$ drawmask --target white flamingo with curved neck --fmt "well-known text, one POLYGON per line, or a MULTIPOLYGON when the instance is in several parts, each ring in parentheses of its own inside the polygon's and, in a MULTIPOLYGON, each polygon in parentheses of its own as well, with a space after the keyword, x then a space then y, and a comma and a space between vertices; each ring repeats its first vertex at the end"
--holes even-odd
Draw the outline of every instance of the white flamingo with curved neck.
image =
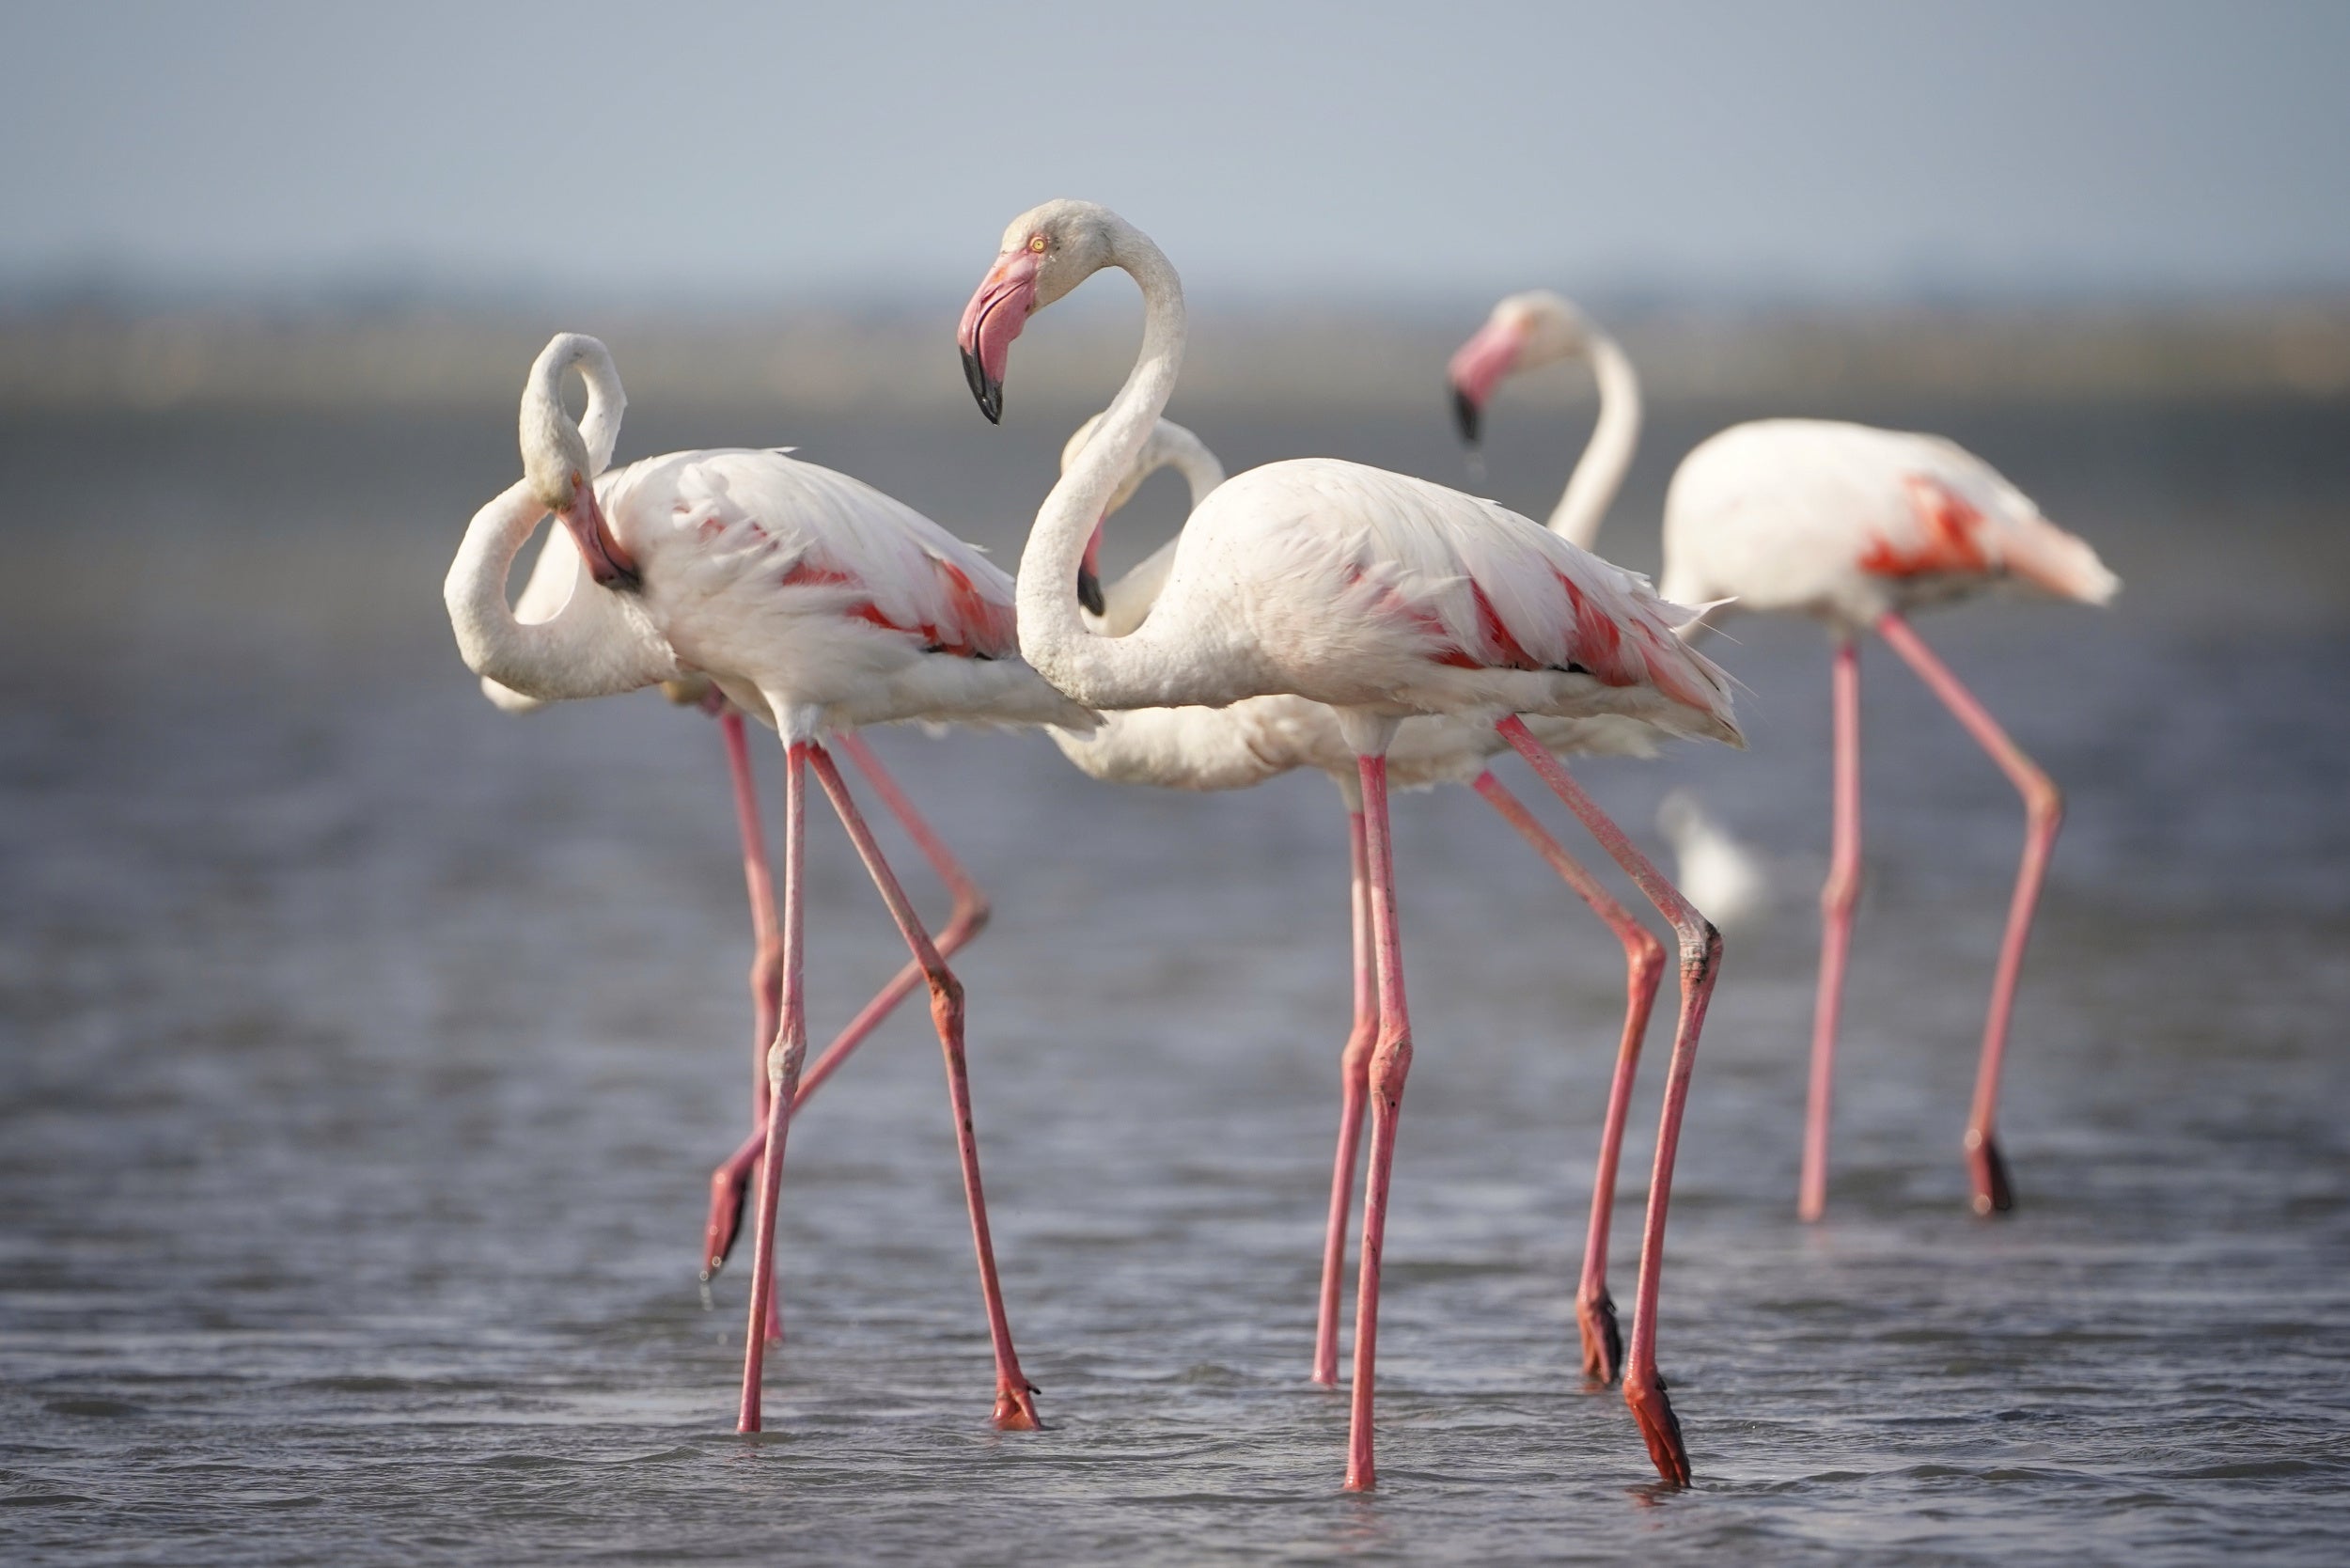
POLYGON ((1356 1314, 1347 1487, 1373 1486, 1372 1412, 1381 1251, 1397 1119, 1412 1050, 1396 916, 1385 754, 1404 718, 1449 713, 1491 718, 1668 916, 1683 942, 1684 1006, 1666 1097, 1624 1388, 1659 1472, 1672 1482, 1688 1479, 1687 1455, 1654 1364, 1654 1329, 1663 1229, 1680 1116, 1719 951, 1717 936, 1592 804, 1516 715, 1634 716, 1664 731, 1737 741, 1725 678, 1675 635, 1679 616, 1643 583, 1494 504, 1397 474, 1329 459, 1272 463, 1226 481, 1188 521, 1152 613, 1130 635, 1105 638, 1087 630, 1071 587, 1101 511, 1141 449, 1176 384, 1185 328, 1181 282, 1156 244, 1109 211, 1087 202, 1052 201, 1014 220, 958 332, 969 381, 985 415, 998 419, 1009 349, 1028 318, 1105 266, 1128 271, 1143 293, 1147 321, 1138 361, 1083 454, 1044 500, 1022 558, 1017 593, 1021 651, 1049 682, 1091 708, 1216 705, 1274 694, 1302 697, 1335 707, 1363 790, 1380 1028, 1369 1066, 1371 1136, 1356 1314))
MULTIPOLYGON (((2028 832, 1986 1016, 1969 1119, 1962 1139, 1975 1212, 1986 1215, 2011 1210, 2014 1198, 1994 1130, 2000 1070, 2033 912, 2062 816, 2061 793, 1909 626, 1904 611, 2014 584, 2062 599, 2102 605, 2120 586, 2087 543, 2050 524, 2032 502, 1984 461, 1944 438, 1833 421, 1781 419, 1741 423, 1702 442, 1678 466, 1666 497, 1664 593, 1694 602, 1734 599, 1736 609, 1803 615, 1825 622, 1837 638, 1832 666, 1834 826, 1829 874, 1822 893, 1823 931, 1798 1211, 1809 1221, 1824 1213, 1834 1057, 1852 922, 1860 885, 1858 633, 1872 625, 1987 752, 2025 798, 2028 832)), ((1544 346, 1560 328, 1548 293, 1506 298, 1450 367, 1465 439, 1474 441, 1482 406, 1500 380, 1544 362, 1544 346)))
MULTIPOLYGON (((1348 812, 1353 917, 1354 1023, 1341 1054, 1341 1112, 1325 1230, 1312 1377, 1324 1387, 1337 1384, 1343 1266, 1371 1058, 1378 1026, 1362 799, 1357 770, 1332 709, 1296 696, 1250 698, 1228 706, 1138 709, 1106 713, 1102 729, 1084 740, 1055 737, 1079 770, 1107 781, 1200 791, 1239 790, 1299 768, 1322 770, 1338 786, 1348 812)), ((1638 1057, 1664 965, 1663 946, 1551 836, 1486 765, 1505 745, 1489 721, 1449 715, 1406 718, 1386 755, 1390 790, 1467 782, 1606 923, 1626 949, 1626 1008, 1592 1187, 1584 1261, 1574 1298, 1584 1372, 1599 1385, 1615 1381, 1623 1349, 1606 1273, 1617 1177, 1638 1057)), ((1594 531, 1627 467, 1639 421, 1637 383, 1627 359, 1595 330, 1559 352, 1575 354, 1586 344, 1610 363, 1600 379, 1601 416, 1549 526, 1571 541, 1594 531)), ((1105 510, 1105 518, 1122 507, 1151 472, 1171 465, 1183 475, 1195 510, 1224 478, 1223 467, 1195 433, 1161 417, 1105 510)), ((1105 589, 1095 575, 1095 546, 1089 543, 1079 583, 1104 608, 1087 624, 1105 635, 1124 635, 1141 623, 1165 582, 1179 539, 1171 539, 1105 589)), ((1528 725, 1546 750, 1568 754, 1653 755, 1651 729, 1637 720, 1541 718, 1528 725)), ((1098 415, 1079 428, 1063 448, 1062 468, 1072 466, 1098 427, 1098 415)))
POLYGON ((525 478, 475 516, 444 589, 461 651, 475 672, 535 699, 604 695, 699 671, 750 715, 778 728, 787 749, 781 980, 776 1034, 767 1052, 768 1103, 761 1145, 750 1312, 739 1426, 757 1431, 773 1274, 773 1240, 785 1139, 806 1051, 802 953, 805 771, 812 767, 912 949, 929 989, 943 1050, 997 1374, 995 1424, 1012 1430, 1035 1426, 1033 1393, 1017 1363, 995 1275, 970 1113, 961 985, 915 912, 847 791, 829 752, 854 725, 899 720, 1089 726, 1093 716, 1047 686, 1017 658, 1010 580, 975 550, 912 510, 849 478, 774 451, 708 450, 647 459, 595 479, 589 447, 557 396, 563 375, 574 367, 615 377, 608 353, 595 339, 564 334, 540 355, 525 391, 521 420, 525 478), (505 574, 540 517, 551 510, 570 533, 589 578, 553 616, 523 622, 505 600, 505 574))

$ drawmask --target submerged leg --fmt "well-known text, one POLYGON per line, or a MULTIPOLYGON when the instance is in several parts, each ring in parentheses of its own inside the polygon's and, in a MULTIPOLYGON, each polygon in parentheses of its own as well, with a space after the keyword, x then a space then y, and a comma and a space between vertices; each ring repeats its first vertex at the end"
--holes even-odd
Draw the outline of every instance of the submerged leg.
POLYGON ((1860 887, 1861 863, 1859 678, 1856 644, 1847 635, 1836 648, 1832 667, 1834 729, 1832 842, 1830 867, 1821 893, 1822 940, 1799 1194, 1799 1217, 1807 1222, 1820 1219, 1825 1207, 1834 1060, 1853 916, 1860 887))
POLYGON ((1371 1121, 1371 1141, 1357 1289, 1347 1489, 1360 1492, 1374 1487, 1373 1411, 1378 1304, 1385 1223, 1400 1108, 1413 1052, 1402 966, 1385 756, 1370 754, 1357 760, 1362 787, 1379 1026, 1367 1074, 1371 1121))
MULTIPOLYGON (((834 736, 832 748, 849 757, 869 778, 887 808, 953 896, 953 908, 935 943, 941 955, 950 957, 984 929, 993 912, 984 895, 856 734, 844 731, 834 736)), ((739 1227, 742 1201, 765 1137, 763 1119, 751 1137, 713 1173, 710 1211, 706 1228, 702 1279, 713 1278, 730 1252, 739 1227)), ((920 964, 910 962, 856 1014, 803 1074, 795 1100, 803 1105, 904 998, 924 982, 920 964)), ((746 819, 746 869, 752 856, 749 834, 757 830, 756 802, 751 799, 746 819)), ((756 856, 763 875, 766 856, 762 846, 756 856)), ((748 777, 746 756, 738 778, 748 777)), ((738 782, 738 808, 746 800, 738 782)), ((764 1072, 759 1077, 763 1105, 764 1072)), ((740 716, 729 714, 739 730, 740 716)))
POLYGON ((1613 1382, 1622 1363, 1622 1350, 1614 1305, 1606 1285, 1606 1260, 1621 1151, 1640 1050, 1664 964, 1663 946, 1555 840, 1525 807, 1488 770, 1472 782, 1472 788, 1522 835, 1571 888, 1608 925, 1624 946, 1627 964, 1627 1006, 1595 1171, 1583 1268, 1576 1301, 1585 1374, 1602 1385, 1613 1382))
POLYGON ((1700 1035, 1719 965, 1721 945, 1717 932, 1648 861, 1514 714, 1496 725, 1499 734, 1528 761, 1674 928, 1680 946, 1681 1008, 1668 1068, 1643 1234, 1633 1329, 1622 1380, 1626 1401, 1636 1417, 1660 1475, 1669 1482, 1686 1483, 1691 1477, 1684 1443, 1655 1362, 1655 1338, 1664 1237, 1677 1143, 1700 1035))
POLYGON ((1366 1095, 1368 1068, 1378 1025, 1377 984, 1373 965, 1365 819, 1359 804, 1349 810, 1352 889, 1355 1022, 1341 1055, 1341 1116, 1334 1166, 1320 1291, 1313 1382, 1327 1387, 1337 1384, 1339 1323, 1346 1236, 1366 1095))
POLYGON ((1888 612, 1878 619, 1877 630, 2000 767, 2023 796, 2027 813, 2027 835, 1998 963, 1971 1110, 1963 1144, 1969 1168, 1974 1212, 1983 1215, 2010 1211, 2014 1203, 2007 1171, 1995 1139, 1995 1122, 2000 1070, 2018 981, 2034 913, 2063 812, 2062 794, 2056 785, 2013 741, 1991 715, 1898 615, 1888 612))
POLYGON ((1038 1425, 1033 1388, 1019 1368, 998 1283, 979 1164, 964 1043, 964 1007, 963 988, 922 925, 824 748, 812 747, 809 761, 912 951, 930 987, 932 1012, 944 1053, 950 1104, 997 1373, 994 1423, 1003 1430, 1034 1430, 1038 1425))
POLYGON ((768 1100, 764 1146, 760 1159, 751 1290, 738 1431, 760 1431, 760 1388, 767 1325, 773 1309, 774 1246, 780 1177, 790 1114, 806 1049, 805 1013, 802 965, 804 917, 805 764, 812 748, 809 742, 795 739, 786 745, 786 806, 782 923, 782 968, 777 1035, 768 1056, 768 1100))

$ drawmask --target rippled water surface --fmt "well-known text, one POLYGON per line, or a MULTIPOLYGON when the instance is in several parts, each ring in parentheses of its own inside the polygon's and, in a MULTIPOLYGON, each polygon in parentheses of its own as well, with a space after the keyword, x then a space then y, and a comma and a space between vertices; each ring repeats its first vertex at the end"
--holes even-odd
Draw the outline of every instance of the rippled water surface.
MULTIPOLYGON (((2023 995, 2002 1125, 2022 1206, 1998 1224, 1968 1218, 1957 1140, 2021 817, 2011 791, 1885 653, 1867 659, 1870 884, 1856 956, 1829 1220, 1792 1218, 1815 888, 1825 844, 1825 667, 1815 632, 1749 623, 1731 649, 1755 748, 1585 769, 1601 799, 1639 828, 1667 782, 1698 782, 1719 815, 1775 857, 1776 917, 1733 936, 1683 1143, 1660 1341, 1699 1482, 1659 1489, 1619 1396, 1580 1387, 1570 1299, 1622 979, 1614 945, 1465 791, 1404 798, 1397 812, 1418 1058, 1402 1127, 1382 1341, 1380 1493, 1340 1494, 1345 1403, 1305 1379, 1346 983, 1343 818, 1319 777, 1207 799, 1097 787, 1035 737, 883 735, 876 743, 995 899, 996 924, 966 956, 978 1119, 1013 1325, 1051 1429, 1000 1436, 934 1045, 917 1011, 889 1026, 794 1130, 782 1255, 791 1342, 770 1367, 768 1435, 730 1432, 743 1324, 739 1269, 705 1311, 693 1281, 705 1172, 744 1125, 749 1057, 743 903, 714 727, 643 696, 512 721, 483 705, 447 647, 434 585, 465 514, 511 477, 506 420, 21 420, 0 429, 10 555, 0 726, 0 1557, 12 1561, 1461 1561, 1838 1559, 2340 1561, 2350 1549, 2349 733, 2342 586, 2350 476, 2341 406, 1909 411, 1994 455, 2132 581, 2115 612, 1988 605, 1923 627, 2070 791, 2071 809, 2023 995)), ((1010 552, 1058 430, 1040 415, 1010 432, 781 431, 1010 552)), ((810 987, 820 1034, 894 968, 900 949, 838 830, 812 830, 810 987)), ((1235 462, 1319 447, 1454 476, 1441 429, 1276 430, 1199 416, 1235 462)), ((1607 546, 1645 564, 1662 477, 1706 420, 1658 429, 1607 546)), ((1534 507, 1556 463, 1531 431, 1495 453, 1495 488, 1534 507)), ((1646 1137, 1629 1153, 1614 1282, 1628 1309, 1646 1137)), ((628 452, 693 438, 648 418, 628 452)), ((1663 1029, 1635 1123, 1652 1126, 1663 1029)))

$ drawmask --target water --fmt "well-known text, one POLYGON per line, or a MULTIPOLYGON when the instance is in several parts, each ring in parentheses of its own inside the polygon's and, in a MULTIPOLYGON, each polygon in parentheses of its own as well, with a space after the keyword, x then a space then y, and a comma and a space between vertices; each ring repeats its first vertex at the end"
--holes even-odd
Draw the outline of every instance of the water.
MULTIPOLYGON (((1815 887, 1825 850, 1825 666, 1815 632, 1748 623, 1725 656, 1746 682, 1754 750, 1585 768, 1599 798, 1635 825, 1675 780, 1772 855, 1785 895, 1772 923, 1733 939, 1696 1083, 1676 1192, 1661 1341, 1699 1483, 1659 1489, 1618 1395, 1580 1388, 1570 1299, 1622 979, 1613 944, 1465 791, 1408 797, 1398 819, 1418 1056, 1402 1129, 1382 1341, 1380 1493, 1340 1494, 1345 1403, 1305 1381, 1346 983, 1342 819, 1318 777, 1205 800, 1093 786, 1035 737, 884 735, 876 743, 996 901, 997 923, 967 955, 978 1118, 1012 1323, 1051 1430, 1000 1436, 934 1046, 917 1011, 892 1022, 794 1131, 782 1253, 790 1345, 771 1362, 766 1436, 730 1433, 743 1323, 739 1270, 705 1313, 693 1284, 705 1171, 741 1132, 749 1063, 742 901, 714 728, 645 696, 512 721, 481 704, 448 648, 433 588, 464 515, 511 477, 502 416, 18 418, 0 430, 8 495, 0 829, 0 1556, 11 1561, 1402 1561, 1877 1560, 2339 1560, 2350 1541, 2350 1173, 2341 1022, 2350 1005, 2342 407, 2233 404, 1894 410, 1975 443, 2100 545, 2131 586, 2113 613, 1982 605, 1923 628, 2069 791, 2072 808, 2027 976, 2002 1124, 2022 1208, 1999 1224, 1968 1218, 1957 1140, 2021 817, 2007 785, 1881 651, 1866 659, 1870 886, 1856 954, 1828 1222, 1792 1219, 1815 887)), ((810 416, 788 432, 1009 551, 1062 420, 1015 409, 1013 431, 862 431, 810 416)), ((840 835, 812 830, 810 981, 819 1033, 849 1015, 901 950, 840 835)), ((1320 447, 1452 475, 1441 425, 1321 429, 1194 410, 1234 463, 1320 447)), ((1639 565, 1670 456, 1733 410, 1665 416, 1607 543, 1639 565)), ((1628 1152, 1613 1279, 1628 1309, 1662 1027, 1628 1152)), ((1493 484, 1522 507, 1546 498, 1555 431, 1503 432, 1493 484)), ((643 417, 629 451, 692 438, 643 417)))

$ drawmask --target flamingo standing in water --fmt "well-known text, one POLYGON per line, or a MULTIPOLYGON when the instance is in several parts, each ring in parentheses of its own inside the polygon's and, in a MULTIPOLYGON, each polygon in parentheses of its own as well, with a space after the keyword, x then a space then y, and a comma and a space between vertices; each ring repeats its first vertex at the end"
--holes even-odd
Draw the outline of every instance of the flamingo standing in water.
MULTIPOLYGON (((1698 446, 1676 470, 1666 499, 1664 594, 1689 604, 1733 598, 1741 609, 1810 615, 1833 632, 1834 787, 1831 864, 1822 896, 1823 933, 1798 1214, 1813 1221, 1824 1212, 1834 1053, 1851 928, 1860 881, 1858 634, 1872 625, 2009 776, 2025 799, 2028 834, 1993 983, 1969 1119, 1963 1139, 1976 1214, 2010 1211, 2013 1192, 1994 1135, 1999 1074, 2030 922, 2062 814, 2061 793, 1909 626, 1904 611, 2013 583, 2082 603, 2104 604, 2120 586, 2088 544, 2050 524, 2030 500, 1982 460, 1943 438, 1831 421, 1771 420, 1736 425, 1698 446)), ((1476 415, 1499 382, 1535 360, 1507 352, 1496 323, 1519 296, 1506 302, 1452 363, 1465 438, 1475 440, 1476 415)))
MULTIPOLYGON (((677 706, 697 708, 717 717, 725 744, 751 916, 754 951, 749 981, 754 1005, 752 1129, 748 1137, 713 1172, 699 1277, 705 1288, 723 1266, 738 1235, 744 1194, 763 1149, 768 1085, 766 1059, 779 1017, 783 948, 743 710, 728 701, 706 677, 693 674, 659 682, 664 694, 677 706)), ((858 736, 843 731, 834 743, 862 771, 954 898, 949 918, 935 939, 941 957, 950 957, 986 927, 992 909, 985 896, 858 736)), ((549 528, 513 611, 518 621, 533 625, 555 617, 588 580, 583 562, 568 530, 549 528)), ((918 963, 909 961, 856 1014, 802 1075, 794 1100, 803 1105, 924 978, 918 963)), ((625 394, 607 364, 582 364, 588 397, 580 423, 592 479, 605 471, 616 441, 625 394)), ((482 677, 479 685, 492 704, 512 714, 534 712, 549 704, 482 677)), ((779 1305, 772 1294, 764 1333, 771 1342, 782 1339, 779 1305)))
MULTIPOLYGON (((1355 1018, 1341 1058, 1341 1114, 1325 1234, 1312 1377, 1324 1387, 1337 1384, 1342 1278, 1370 1060, 1378 1027, 1362 799, 1355 757, 1344 742, 1336 710, 1296 696, 1250 698, 1228 706, 1138 709, 1107 713, 1102 728, 1088 738, 1056 735, 1063 751, 1083 772, 1108 781, 1201 791, 1242 789, 1298 768, 1318 769, 1332 778, 1346 804, 1352 861, 1355 1018)), ((1487 761, 1506 745, 1485 719, 1451 715, 1405 719, 1386 755, 1390 790, 1465 781, 1512 825, 1613 931, 1627 950, 1627 1004, 1595 1173, 1576 1310, 1585 1373, 1602 1386, 1615 1381, 1623 1351, 1606 1271, 1617 1174, 1639 1051, 1665 962, 1662 945, 1589 874, 1492 773, 1487 761)), ((1589 353, 1599 368, 1602 413, 1550 526, 1561 537, 1581 544, 1593 534, 1628 465, 1639 424, 1637 379, 1611 339, 1592 329, 1554 336, 1561 355, 1589 353)), ((1086 623, 1102 635, 1123 636, 1141 625, 1166 581, 1180 539, 1169 541, 1117 581, 1103 587, 1096 567, 1098 531, 1080 566, 1080 602, 1101 607, 1086 623)), ((1225 478, 1221 463, 1193 432, 1161 417, 1104 513, 1115 514, 1150 473, 1171 464, 1185 478, 1195 510, 1225 478)), ((1552 753, 1653 755, 1653 729, 1644 722, 1615 716, 1579 719, 1540 716, 1528 726, 1552 753)), ((1100 424, 1098 416, 1073 433, 1061 455, 1064 471, 1075 462, 1100 424)))
POLYGON ((1686 1482, 1687 1454, 1654 1364, 1655 1309, 1673 1155, 1699 1031, 1718 964, 1719 938, 1590 801, 1518 715, 1632 716, 1665 731, 1737 742, 1725 677, 1674 633, 1679 617, 1642 582, 1494 504, 1402 475, 1330 459, 1269 463, 1227 481, 1188 520, 1149 617, 1123 638, 1089 633, 1071 588, 1104 505, 1139 453, 1176 384, 1185 332, 1181 282, 1159 247, 1112 212, 1090 203, 1055 200, 1014 219, 958 331, 969 382, 984 415, 998 420, 1010 348, 1029 317, 1105 266, 1128 271, 1142 291, 1147 319, 1139 358, 1083 454, 1044 500, 1023 556, 1017 591, 1020 651, 1049 682, 1091 709, 1215 706, 1277 694, 1332 706, 1362 788, 1378 1028, 1368 1066, 1371 1131, 1356 1309, 1347 1488, 1374 1486, 1372 1417, 1380 1265, 1397 1121, 1413 1050, 1402 966, 1387 806, 1386 753, 1403 719, 1434 713, 1482 717, 1531 762, 1667 916, 1682 939, 1683 1007, 1665 1100, 1623 1388, 1661 1475, 1686 1482))
POLYGON ((902 933, 928 984, 942 1047, 997 1373, 995 1422, 1007 1430, 1035 1427, 1033 1391, 1019 1369, 996 1278, 974 1136, 964 1056, 963 988, 916 916, 844 785, 825 740, 860 724, 905 720, 1090 726, 1093 715, 1047 686, 1016 656, 1010 578, 937 525, 854 479, 773 451, 711 450, 650 458, 590 481, 591 453, 558 393, 571 368, 617 379, 607 351, 593 338, 562 334, 540 356, 525 389, 521 422, 525 478, 475 516, 444 587, 453 627, 469 668, 525 696, 542 699, 604 695, 700 671, 738 708, 780 730, 787 753, 780 988, 776 1033, 766 1057, 768 1092, 739 1429, 760 1430, 762 1357, 772 1298, 773 1242, 786 1134, 806 1051, 802 954, 805 771, 812 767, 902 933), (515 553, 549 510, 567 527, 593 585, 571 595, 557 614, 527 624, 508 605, 503 586, 515 553))

